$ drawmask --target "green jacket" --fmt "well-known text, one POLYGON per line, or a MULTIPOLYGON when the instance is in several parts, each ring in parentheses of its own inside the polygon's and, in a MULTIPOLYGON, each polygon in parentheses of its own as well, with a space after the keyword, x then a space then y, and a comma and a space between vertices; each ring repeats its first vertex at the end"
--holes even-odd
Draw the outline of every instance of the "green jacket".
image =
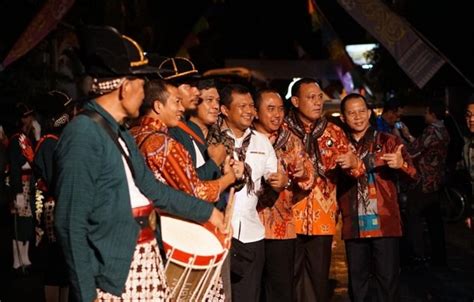
MULTIPOLYGON (((124 166, 120 152, 103 128, 86 116, 79 115, 67 125, 62 134, 55 151, 57 170, 55 225, 59 240, 64 252, 70 275, 70 281, 77 300, 89 302, 95 299, 97 288, 118 296, 123 292, 136 244, 140 228, 133 216, 124 166)), ((147 167, 131 135, 124 129, 101 107, 94 100, 85 105, 85 109, 94 110, 103 116, 114 130, 118 131, 126 143, 135 172, 135 183, 142 193, 153 201, 155 206, 169 213, 200 222, 207 221, 212 213, 213 206, 169 187, 157 181, 147 167)), ((157 232, 157 239, 161 235, 157 232)))
MULTIPOLYGON (((220 169, 213 160, 208 157, 207 152, 207 145, 203 145, 196 141, 196 144, 200 150, 203 155, 205 161, 205 164, 200 167, 196 169, 198 174, 199 178, 203 180, 211 180, 219 178, 221 176, 220 169)), ((193 138, 187 133, 179 127, 174 127, 169 129, 169 135, 175 139, 182 144, 191 156, 194 163, 196 163, 196 154, 195 149, 193 143, 193 138)), ((206 141, 202 132, 197 125, 190 121, 187 121, 186 124, 200 137, 205 141, 206 141)))

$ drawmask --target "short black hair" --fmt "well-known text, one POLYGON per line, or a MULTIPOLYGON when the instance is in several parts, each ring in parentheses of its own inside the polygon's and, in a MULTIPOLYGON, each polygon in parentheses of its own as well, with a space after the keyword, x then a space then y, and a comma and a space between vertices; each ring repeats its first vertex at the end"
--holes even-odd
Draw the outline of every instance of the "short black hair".
POLYGON ((441 99, 436 99, 427 103, 427 107, 429 112, 435 115, 438 120, 442 120, 445 118, 446 114, 446 106, 443 100, 441 99))
POLYGON ((383 109, 383 113, 390 111, 394 112, 398 111, 399 108, 403 107, 401 103, 398 99, 394 98, 391 98, 384 103, 383 109))
POLYGON ((467 100, 466 105, 465 107, 467 108, 468 106, 474 104, 474 93, 470 95, 467 100))
MULTIPOLYGON (((255 94, 254 99, 255 107, 258 111, 262 98, 263 94, 268 93, 274 93, 280 96, 281 99, 280 93, 275 89, 271 88, 265 88, 258 90, 255 94)), ((282 100, 283 102, 283 97, 282 100)))
POLYGON ((147 82, 144 87, 145 96, 142 104, 140 108, 140 115, 143 115, 149 112, 153 107, 154 102, 158 100, 164 105, 169 97, 170 93, 169 95, 168 87, 173 87, 174 85, 167 81, 159 79, 154 79, 147 82))
POLYGON ((221 98, 220 103, 228 108, 230 108, 230 106, 233 100, 232 97, 232 93, 243 94, 251 93, 250 92, 250 90, 246 87, 242 85, 238 84, 229 84, 224 87, 219 93, 220 97, 221 98))
POLYGON ((300 91, 300 87, 304 84, 310 84, 314 83, 319 86, 319 84, 315 79, 307 77, 308 78, 302 78, 295 82, 292 87, 291 90, 291 96, 299 96, 300 91))
POLYGON ((197 82, 197 88, 200 90, 205 90, 213 88, 217 88, 215 89, 219 90, 219 83, 214 79, 202 79, 197 82))
POLYGON ((347 95, 341 100, 340 106, 340 110, 342 114, 344 113, 346 104, 347 102, 348 101, 352 99, 361 98, 364 102, 368 110, 369 109, 370 109, 369 105, 366 99, 363 95, 356 93, 351 93, 347 95))

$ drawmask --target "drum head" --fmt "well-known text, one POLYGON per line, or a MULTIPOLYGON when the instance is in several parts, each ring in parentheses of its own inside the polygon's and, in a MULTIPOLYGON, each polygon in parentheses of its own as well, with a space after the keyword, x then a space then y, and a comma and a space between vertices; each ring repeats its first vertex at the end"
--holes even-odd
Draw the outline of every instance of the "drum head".
MULTIPOLYGON (((166 252, 171 249, 176 249, 176 255, 180 255, 184 254, 191 255, 197 258, 195 265, 204 265, 206 261, 209 263, 211 259, 224 253, 225 250, 223 246, 216 236, 202 225, 168 216, 162 215, 161 220, 162 236, 166 252)), ((177 261, 181 262, 189 258, 178 257, 171 254, 171 261, 177 261)))

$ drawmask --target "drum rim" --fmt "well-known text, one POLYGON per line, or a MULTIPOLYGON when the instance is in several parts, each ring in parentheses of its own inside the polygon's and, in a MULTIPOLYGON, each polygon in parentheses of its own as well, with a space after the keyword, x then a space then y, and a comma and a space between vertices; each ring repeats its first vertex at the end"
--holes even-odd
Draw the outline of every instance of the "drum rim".
POLYGON ((226 249, 219 253, 212 255, 204 255, 192 254, 188 252, 182 250, 178 248, 174 248, 170 245, 167 242, 163 241, 163 245, 169 261, 183 266, 188 266, 194 269, 205 269, 209 268, 216 267, 222 264, 224 260, 224 256, 228 250, 226 249), (189 261, 193 256, 195 259, 193 264, 190 264, 189 261), (215 261, 212 265, 211 263, 214 258, 215 261))

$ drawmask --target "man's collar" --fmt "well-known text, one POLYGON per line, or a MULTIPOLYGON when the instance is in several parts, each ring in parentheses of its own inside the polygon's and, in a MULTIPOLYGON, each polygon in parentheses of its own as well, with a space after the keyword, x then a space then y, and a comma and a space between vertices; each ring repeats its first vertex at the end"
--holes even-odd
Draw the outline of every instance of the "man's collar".
POLYGON ((245 130, 243 134, 240 138, 237 138, 234 134, 232 130, 228 125, 225 119, 224 120, 220 128, 221 133, 225 133, 229 136, 234 139, 241 139, 253 134, 254 134, 254 132, 250 127, 245 130))
POLYGON ((109 124, 112 129, 116 132, 118 132, 120 128, 122 131, 122 128, 120 124, 114 119, 112 115, 101 106, 97 103, 95 99, 88 101, 84 106, 84 109, 87 109, 95 111, 99 113, 109 124))

